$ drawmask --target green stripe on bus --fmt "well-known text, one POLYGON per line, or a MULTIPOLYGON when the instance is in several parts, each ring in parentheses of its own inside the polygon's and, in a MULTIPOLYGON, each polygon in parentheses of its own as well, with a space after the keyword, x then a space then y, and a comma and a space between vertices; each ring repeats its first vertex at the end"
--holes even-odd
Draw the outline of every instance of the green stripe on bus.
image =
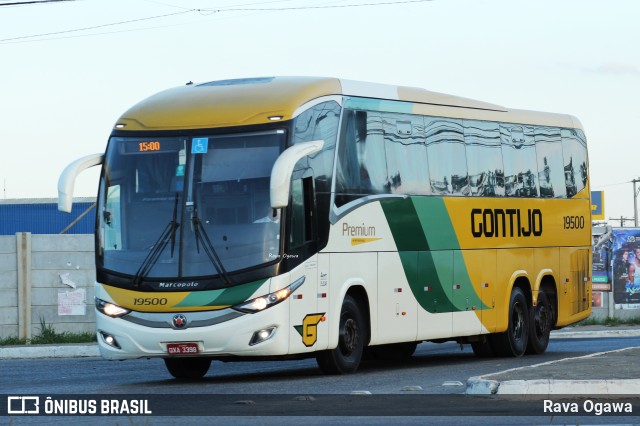
POLYGON ((395 241, 407 280, 414 296, 422 308, 431 313, 442 313, 486 309, 473 286, 447 209, 443 199, 439 197, 416 197, 400 200, 382 200, 381 204, 395 241))
POLYGON ((414 296, 422 308, 431 313, 442 313, 451 312, 456 310, 447 293, 447 276, 451 276, 450 262, 438 262, 434 261, 433 255, 440 256, 449 254, 445 252, 434 253, 425 251, 423 252, 403 252, 399 253, 410 287, 414 296))
POLYGON ((257 281, 224 289, 195 292, 192 292, 179 303, 175 307, 213 306, 232 306, 245 301, 254 294, 259 287, 264 284, 266 280, 257 281))
POLYGON ((391 231, 398 251, 417 251, 428 250, 429 248, 425 234, 414 205, 410 198, 405 199, 389 199, 380 201, 381 206, 385 215, 391 231))
POLYGON ((453 250, 459 249, 460 247, 456 234, 443 198, 439 197, 413 197, 411 199, 415 207, 416 213, 420 222, 429 247, 433 250, 442 250, 446 249, 453 250))
POLYGON ((452 252, 453 254, 454 276, 454 287, 452 299, 457 311, 474 310, 482 310, 487 309, 490 307, 484 304, 472 284, 462 251, 456 250, 452 252))

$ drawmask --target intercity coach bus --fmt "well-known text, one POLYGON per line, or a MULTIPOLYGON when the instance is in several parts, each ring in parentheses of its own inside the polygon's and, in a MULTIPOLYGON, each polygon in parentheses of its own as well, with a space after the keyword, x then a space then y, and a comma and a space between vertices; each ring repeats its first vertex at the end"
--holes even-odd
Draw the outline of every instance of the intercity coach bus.
POLYGON ((272 77, 192 83, 151 96, 129 109, 115 124, 105 153, 81 158, 64 169, 59 182, 59 209, 70 211, 75 178, 82 170, 102 163, 97 204, 95 297, 97 334, 101 355, 108 359, 162 357, 169 372, 176 378, 198 378, 206 375, 212 360, 228 360, 314 357, 326 373, 353 373, 364 357, 409 357, 420 341, 469 343, 477 356, 518 356, 545 352, 551 331, 589 317, 591 306, 591 218, 586 139, 579 121, 572 116, 520 110, 415 88, 366 83, 332 78, 272 77))

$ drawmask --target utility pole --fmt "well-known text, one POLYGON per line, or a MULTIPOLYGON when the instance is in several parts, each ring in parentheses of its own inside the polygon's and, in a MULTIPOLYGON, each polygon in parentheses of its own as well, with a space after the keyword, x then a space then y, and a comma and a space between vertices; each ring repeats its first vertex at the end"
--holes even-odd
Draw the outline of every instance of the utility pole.
POLYGON ((629 222, 634 221, 634 224, 637 218, 625 218, 622 216, 619 218, 610 218, 607 220, 612 221, 616 221, 620 222, 620 227, 624 227, 625 222, 629 222))
POLYGON ((638 228, 638 209, 637 204, 638 190, 636 190, 636 183, 640 182, 640 178, 639 178, 631 180, 633 184, 634 200, 634 226, 638 228))

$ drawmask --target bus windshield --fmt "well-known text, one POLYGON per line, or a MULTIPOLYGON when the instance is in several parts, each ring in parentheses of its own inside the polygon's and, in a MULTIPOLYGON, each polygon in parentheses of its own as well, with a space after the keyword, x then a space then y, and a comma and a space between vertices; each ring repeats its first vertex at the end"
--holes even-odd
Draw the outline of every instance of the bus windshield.
POLYGON ((285 131, 191 137, 112 137, 107 148, 100 185, 98 219, 98 245, 97 266, 104 270, 131 276, 133 287, 145 280, 203 278, 220 275, 229 283, 227 274, 273 261, 279 257, 280 217, 270 207, 270 175, 273 164, 285 146, 285 131))

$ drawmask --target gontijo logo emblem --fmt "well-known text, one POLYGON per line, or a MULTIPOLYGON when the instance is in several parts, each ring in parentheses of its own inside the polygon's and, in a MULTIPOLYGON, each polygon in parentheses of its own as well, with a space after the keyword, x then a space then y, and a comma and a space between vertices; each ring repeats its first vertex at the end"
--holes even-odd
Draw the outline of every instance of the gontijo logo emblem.
POLYGON ((302 340, 303 344, 307 347, 313 346, 317 340, 317 324, 325 319, 324 313, 307 314, 303 320, 302 325, 294 326, 295 330, 302 336, 302 340))

